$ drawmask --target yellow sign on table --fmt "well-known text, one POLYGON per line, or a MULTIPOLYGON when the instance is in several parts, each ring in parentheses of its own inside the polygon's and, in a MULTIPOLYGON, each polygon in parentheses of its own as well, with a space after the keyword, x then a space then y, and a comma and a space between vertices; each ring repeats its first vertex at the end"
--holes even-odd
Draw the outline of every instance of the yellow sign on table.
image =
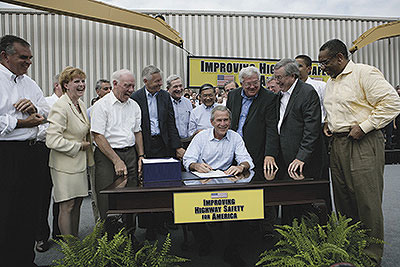
POLYGON ((251 189, 249 190, 236 190, 216 191, 200 192, 178 193, 174 193, 174 213, 175 223, 213 222, 222 221, 250 220, 255 219, 264 219, 264 208, 263 189, 251 189))

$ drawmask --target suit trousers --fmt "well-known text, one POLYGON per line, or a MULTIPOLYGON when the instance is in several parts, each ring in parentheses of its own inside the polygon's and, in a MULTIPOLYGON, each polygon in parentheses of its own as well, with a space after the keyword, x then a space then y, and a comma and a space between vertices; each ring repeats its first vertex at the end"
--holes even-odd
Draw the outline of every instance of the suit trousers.
POLYGON ((40 161, 38 158, 38 146, 31 141, 0 141, 0 168, 1 172, 0 185, 0 209, 2 213, 0 220, 0 252, 1 266, 37 266, 33 263, 35 255, 33 249, 35 241, 36 226, 37 222, 36 217, 40 195, 38 188, 39 183, 40 161))
MULTIPOLYGON (((338 212, 351 218, 356 221, 361 221, 365 228, 371 229, 370 235, 383 240, 384 236, 384 221, 382 209, 383 187, 383 177, 385 160, 384 156, 384 139, 381 130, 375 130, 365 135, 360 141, 352 139, 345 136, 334 136, 332 142, 330 161, 335 205, 338 212)), ((383 245, 374 245, 367 247, 366 252, 379 263, 383 254, 383 245)))
MULTIPOLYGON (((114 166, 110 159, 103 154, 100 149, 96 147, 94 152, 95 166, 95 192, 91 192, 96 194, 97 201, 99 213, 102 220, 106 219, 107 215, 106 213, 108 209, 108 196, 105 194, 100 194, 101 189, 102 190, 114 182, 114 181, 120 177, 116 176, 114 166)), ((136 151, 134 146, 130 147, 130 148, 121 150, 113 149, 117 154, 124 162, 127 168, 128 172, 128 181, 127 186, 137 186, 137 158, 136 151)))

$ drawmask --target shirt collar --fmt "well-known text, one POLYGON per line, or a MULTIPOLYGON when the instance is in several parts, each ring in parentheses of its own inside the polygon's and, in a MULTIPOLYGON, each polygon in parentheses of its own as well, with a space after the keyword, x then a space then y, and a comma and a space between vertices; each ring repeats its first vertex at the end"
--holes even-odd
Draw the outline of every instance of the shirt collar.
POLYGON ((23 79, 25 75, 20 75, 18 76, 13 73, 7 68, 2 64, 0 64, 0 71, 4 73, 10 81, 12 81, 16 83, 18 81, 23 79))
POLYGON ((209 141, 215 140, 220 141, 224 139, 227 139, 228 141, 230 140, 230 136, 231 134, 229 130, 227 132, 225 136, 220 140, 214 137, 214 126, 213 128, 209 128, 208 131, 209 131, 208 138, 209 141))
POLYGON ((147 88, 145 86, 146 95, 150 97, 153 97, 158 96, 156 95, 160 92, 157 92, 153 95, 149 92, 147 88))
POLYGON ((293 92, 294 89, 297 84, 298 80, 298 77, 293 84, 291 86, 287 92, 285 92, 281 91, 284 96, 285 94, 290 96, 293 92))
POLYGON ((118 103, 125 104, 123 103, 118 99, 116 97, 114 94, 113 90, 111 90, 110 94, 109 92, 106 96, 103 97, 106 97, 107 95, 111 95, 109 97, 112 105, 118 102, 118 103))
POLYGON ((335 79, 338 79, 336 78, 343 76, 341 75, 346 75, 352 72, 354 68, 355 64, 352 60, 349 60, 349 61, 343 70, 335 79))
POLYGON ((202 105, 204 109, 208 110, 209 109, 213 109, 216 105, 216 103, 214 103, 211 107, 207 107, 204 103, 200 104, 202 105))
POLYGON ((176 104, 180 104, 178 103, 182 102, 182 96, 180 99, 176 100, 175 99, 171 97, 171 101, 176 104))
MULTIPOLYGON (((247 100, 253 100, 257 98, 258 96, 258 92, 255 96, 249 97, 245 94, 244 89, 242 89, 241 94, 242 97, 247 100)), ((261 87, 260 90, 262 89, 261 87)))

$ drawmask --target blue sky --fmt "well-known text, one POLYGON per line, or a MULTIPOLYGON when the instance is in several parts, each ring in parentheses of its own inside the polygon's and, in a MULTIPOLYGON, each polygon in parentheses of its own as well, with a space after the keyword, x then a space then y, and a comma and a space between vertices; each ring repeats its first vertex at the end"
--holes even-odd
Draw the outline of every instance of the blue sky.
MULTIPOLYGON (((141 9, 148 10, 171 10, 226 11, 281 13, 298 14, 336 15, 343 16, 381 17, 389 17, 400 18, 400 4, 398 0, 388 0, 384 1, 370 0, 333 0, 329 1, 325 0, 252 0, 197 0, 176 0, 172 1, 164 0, 101 0, 104 2, 123 8, 139 10, 141 9)), ((0 7, 17 7, 3 3, 0 3, 0 7)))

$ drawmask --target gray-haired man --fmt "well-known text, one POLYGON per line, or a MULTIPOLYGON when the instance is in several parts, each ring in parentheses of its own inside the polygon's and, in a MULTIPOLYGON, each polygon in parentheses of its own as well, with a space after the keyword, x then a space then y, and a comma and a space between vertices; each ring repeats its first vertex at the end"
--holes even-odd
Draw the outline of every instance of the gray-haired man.
POLYGON ((189 125, 190 115, 193 109, 191 102, 188 98, 184 97, 183 96, 184 89, 183 85, 182 80, 178 75, 170 75, 166 81, 166 86, 169 93, 171 97, 172 104, 174 109, 175 120, 176 126, 184 148, 187 148, 190 142, 189 125))

